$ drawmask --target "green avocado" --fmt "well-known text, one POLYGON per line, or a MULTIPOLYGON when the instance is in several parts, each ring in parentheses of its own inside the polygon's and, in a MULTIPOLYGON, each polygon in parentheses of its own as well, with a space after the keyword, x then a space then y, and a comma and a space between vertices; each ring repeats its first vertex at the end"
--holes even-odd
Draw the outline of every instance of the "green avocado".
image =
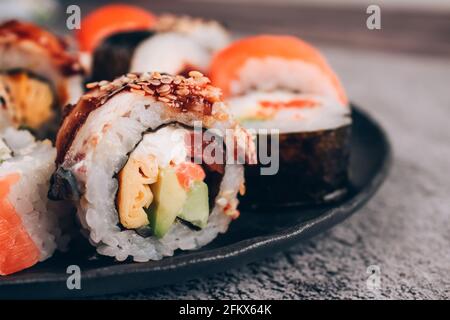
POLYGON ((178 217, 200 228, 204 228, 207 224, 209 213, 208 188, 204 182, 200 181, 195 181, 191 189, 187 194, 187 198, 181 211, 178 217))
POLYGON ((182 187, 178 181, 174 168, 169 167, 161 170, 157 182, 151 186, 152 191, 154 195, 154 204, 149 211, 149 218, 153 233, 158 238, 162 238, 167 233, 177 217, 180 213, 187 199, 187 192, 182 187))

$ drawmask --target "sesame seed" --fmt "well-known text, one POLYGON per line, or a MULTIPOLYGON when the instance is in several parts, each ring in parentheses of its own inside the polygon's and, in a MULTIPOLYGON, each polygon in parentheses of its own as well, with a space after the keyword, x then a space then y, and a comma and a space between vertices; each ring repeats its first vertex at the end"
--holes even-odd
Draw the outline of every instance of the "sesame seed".
POLYGON ((217 116, 217 117, 220 121, 224 121, 228 120, 228 115, 225 113, 219 113, 217 116))
POLYGON ((178 89, 176 92, 176 94, 183 96, 185 96, 189 94, 190 93, 189 89, 185 88, 181 88, 183 89, 178 89))
POLYGON ((151 76, 153 77, 151 78, 158 79, 158 81, 162 77, 160 73, 156 72, 152 72, 151 76))
POLYGON ((180 84, 183 80, 184 78, 178 75, 177 75, 173 81, 176 85, 180 84))
POLYGON ((164 96, 171 100, 175 100, 178 98, 174 95, 172 94, 168 94, 164 96))
POLYGON ((197 71, 190 71, 189 74, 190 77, 197 78, 203 77, 203 74, 201 72, 197 71))
POLYGON ((207 84, 211 81, 206 77, 200 77, 202 78, 197 78, 196 81, 197 84, 202 85, 207 84))
POLYGON ((128 86, 134 89, 139 89, 137 90, 141 89, 141 86, 133 83, 129 83, 128 86))
POLYGON ((166 103, 170 102, 170 99, 169 99, 165 97, 160 97, 162 96, 158 97, 158 100, 162 102, 166 102, 166 103))
POLYGON ((98 86, 98 82, 91 82, 93 83, 88 83, 86 84, 86 88, 90 89, 94 88, 98 86))
POLYGON ((161 94, 166 94, 170 92, 171 90, 171 86, 167 84, 162 85, 161 87, 157 88, 157 92, 161 94))
POLYGON ((99 82, 98 85, 101 86, 107 86, 105 85, 109 84, 109 82, 105 80, 103 80, 99 82))
POLYGON ((222 197, 216 200, 216 204, 222 207, 225 207, 227 204, 227 200, 224 198, 222 197))
POLYGON ((163 76, 162 76, 160 81, 164 84, 168 84, 172 83, 172 77, 165 75, 163 76))
POLYGON ((144 90, 132 89, 134 88, 130 89, 131 92, 144 96, 145 96, 145 92, 144 90))
POLYGON ((137 75, 132 73, 127 73, 126 77, 127 76, 129 78, 133 79, 137 78, 137 75))
POLYGON ((116 86, 121 86, 122 84, 122 83, 121 79, 117 79, 115 80, 111 83, 112 85, 118 87, 116 86))
POLYGON ((153 79, 149 81, 150 84, 154 86, 158 86, 162 84, 161 83, 160 81, 156 79, 153 79))
POLYGON ((147 86, 148 85, 143 85, 142 88, 144 91, 151 95, 154 95, 154 91, 147 86))

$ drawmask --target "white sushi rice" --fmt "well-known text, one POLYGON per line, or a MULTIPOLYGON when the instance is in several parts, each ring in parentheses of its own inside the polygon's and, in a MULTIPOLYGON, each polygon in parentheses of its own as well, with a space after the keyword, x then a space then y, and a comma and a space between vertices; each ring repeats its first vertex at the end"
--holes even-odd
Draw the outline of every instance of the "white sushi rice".
POLYGON ((130 68, 130 72, 145 72, 148 70, 155 70, 162 73, 177 74, 181 72, 188 66, 192 66, 201 71, 205 71, 210 63, 211 55, 207 49, 201 46, 192 39, 185 35, 177 33, 162 33, 148 38, 138 45, 134 52, 130 68))
POLYGON ((296 93, 278 89, 269 92, 259 91, 251 91, 243 95, 230 98, 228 102, 231 112, 235 117, 245 128, 252 129, 278 129, 280 133, 295 132, 309 132, 321 130, 332 129, 351 124, 350 110, 348 107, 344 107, 335 100, 313 94, 308 94, 296 93), (274 109, 262 106, 262 102, 286 103, 296 100, 309 100, 313 101, 317 104, 312 107, 295 107, 274 109))
POLYGON ((158 18, 158 23, 155 27, 157 32, 175 32, 190 38, 212 53, 217 51, 227 46, 231 41, 231 37, 228 31, 218 22, 214 20, 205 20, 201 18, 197 18, 184 15, 185 16, 179 16, 168 14, 163 14, 158 18))
MULTIPOLYGON (((145 97, 132 93, 124 92, 116 95, 99 108, 90 113, 85 123, 79 130, 68 153, 74 155, 80 152, 86 155, 83 160, 70 165, 70 158, 62 166, 72 171, 76 177, 82 194, 78 207, 78 217, 83 227, 88 231, 91 243, 97 247, 97 251, 101 254, 114 257, 121 262, 130 256, 136 261, 157 260, 173 254, 176 249, 190 250, 199 248, 213 240, 218 234, 226 231, 231 218, 223 212, 227 204, 234 208, 238 205, 236 196, 243 180, 243 166, 235 164, 227 164, 217 199, 221 198, 220 205, 215 205, 209 217, 207 226, 198 232, 180 223, 175 223, 162 239, 151 237, 143 238, 133 230, 123 230, 119 225, 119 215, 116 207, 115 200, 118 189, 118 182, 115 176, 125 164, 129 154, 141 140, 145 132, 175 121, 188 126, 193 126, 196 119, 189 113, 180 112, 169 114, 168 108, 150 97, 145 97), (97 141, 93 145, 88 141, 97 141)), ((231 120, 217 123, 216 128, 223 129, 232 126, 231 120)), ((223 103, 215 103, 212 110, 223 108, 223 103)))
POLYGON ((299 60, 290 60, 277 57, 268 57, 264 58, 252 58, 247 60, 240 70, 236 79, 231 84, 231 95, 239 95, 251 90, 264 91, 269 91, 281 88, 288 91, 313 94, 335 100, 340 103, 338 94, 330 78, 321 70, 315 65, 299 60))
POLYGON ((58 204, 50 202, 47 198, 47 194, 49 186, 49 179, 55 168, 54 162, 56 157, 56 150, 51 145, 50 141, 39 142, 27 131, 10 128, 6 128, 0 132, 0 137, 5 146, 12 152, 11 157, 3 157, 3 161, 0 165, 0 178, 11 174, 18 173, 20 177, 19 181, 13 185, 8 196, 8 199, 18 213, 27 232, 40 252, 40 261, 44 260, 51 256, 57 247, 63 249, 68 242, 68 238, 62 235, 60 225, 63 215, 58 204))
POLYGON ((156 27, 157 34, 148 38, 138 45, 133 54, 130 69, 131 72, 145 72, 149 70, 153 70, 170 74, 178 74, 184 71, 187 66, 206 73, 212 58, 215 53, 226 46, 230 43, 230 38, 229 34, 220 24, 215 21, 207 21, 186 16, 179 17, 170 15, 163 15, 156 27))

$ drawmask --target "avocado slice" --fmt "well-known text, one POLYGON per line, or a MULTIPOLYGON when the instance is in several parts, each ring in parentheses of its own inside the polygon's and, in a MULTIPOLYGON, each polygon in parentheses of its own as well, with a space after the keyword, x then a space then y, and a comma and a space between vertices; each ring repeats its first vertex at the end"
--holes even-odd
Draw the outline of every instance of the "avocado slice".
POLYGON ((209 213, 208 188, 206 184, 201 181, 195 181, 190 191, 188 192, 186 200, 180 214, 178 216, 179 218, 189 222, 195 226, 200 228, 204 228, 207 224, 209 213))
POLYGON ((179 183, 175 171, 173 167, 169 167, 161 170, 157 182, 151 186, 152 191, 154 195, 154 205, 151 207, 149 215, 150 224, 153 230, 154 235, 158 238, 162 238, 167 233, 174 222, 177 216, 181 211, 187 199, 187 193, 179 183))

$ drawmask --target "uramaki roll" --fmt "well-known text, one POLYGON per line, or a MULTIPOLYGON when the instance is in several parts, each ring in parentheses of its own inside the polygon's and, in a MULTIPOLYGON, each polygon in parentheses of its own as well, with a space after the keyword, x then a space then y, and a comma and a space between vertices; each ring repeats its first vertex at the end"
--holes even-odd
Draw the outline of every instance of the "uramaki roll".
POLYGON ((36 141, 28 131, 15 129, 11 127, 0 131, 0 276, 18 272, 50 257, 57 248, 64 248, 67 243, 68 237, 64 234, 66 223, 65 219, 69 216, 64 214, 64 203, 56 203, 48 200, 47 195, 50 177, 54 171, 55 167, 56 150, 51 145, 50 141, 36 141))
POLYGON ((8 119, 13 126, 25 126, 37 130, 37 132, 50 130, 52 126, 59 123, 58 115, 66 104, 75 102, 82 95, 82 72, 81 67, 76 56, 69 53, 67 44, 61 39, 40 27, 30 23, 13 20, 0 24, 0 82, 6 89, 12 101, 8 119))
MULTIPOLYGON (((252 206, 263 207, 267 206, 320 203, 339 199, 346 194, 348 183, 348 167, 350 147, 351 113, 346 94, 336 75, 318 50, 298 38, 287 36, 262 35, 239 40, 218 53, 211 64, 210 73, 213 84, 223 89, 232 113, 244 127, 255 129, 276 129, 280 134, 273 136, 279 139, 279 172, 274 175, 261 175, 259 168, 250 168, 247 172, 248 192, 244 202, 252 206)), ((259 134, 258 139, 266 138, 259 134)))
POLYGON ((209 80, 198 72, 191 72, 191 77, 162 75, 158 73, 129 74, 114 81, 88 85, 94 89, 85 95, 70 110, 64 120, 57 137, 57 169, 53 177, 49 197, 58 199, 71 198, 78 207, 78 217, 90 240, 100 254, 114 257, 121 261, 130 256, 136 261, 156 260, 172 254, 177 249, 189 250, 198 248, 212 241, 218 234, 226 231, 229 223, 239 215, 237 193, 244 192, 244 173, 242 164, 237 163, 234 150, 242 156, 240 160, 252 163, 256 162, 252 138, 230 116, 220 97, 220 91, 208 84, 209 80), (198 145, 192 144, 193 126, 200 121, 205 129, 214 129, 217 140, 211 139, 219 146, 217 154, 233 154, 223 158, 225 162, 206 161, 204 152, 198 152, 198 145), (226 136, 224 143, 218 138, 226 136))

